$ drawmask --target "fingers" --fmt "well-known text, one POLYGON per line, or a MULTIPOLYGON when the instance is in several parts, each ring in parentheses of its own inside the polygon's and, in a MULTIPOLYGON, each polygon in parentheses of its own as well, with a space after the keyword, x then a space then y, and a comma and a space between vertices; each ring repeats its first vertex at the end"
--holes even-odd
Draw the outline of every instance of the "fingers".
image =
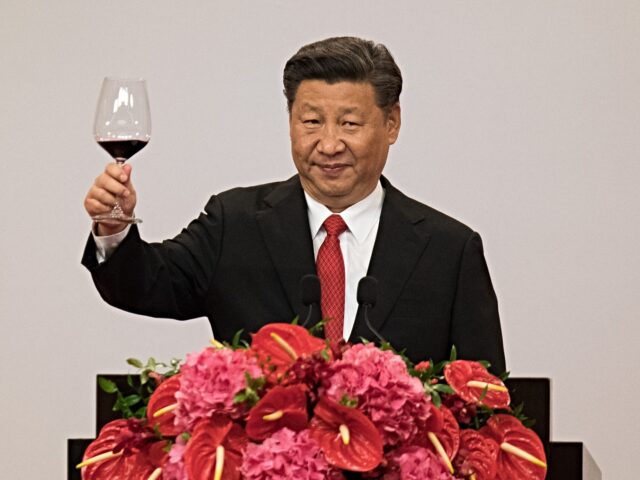
POLYGON ((87 212, 92 216, 111 211, 116 202, 119 201, 121 207, 125 213, 130 214, 135 207, 136 201, 136 195, 135 190, 131 181, 131 165, 122 166, 113 163, 108 165, 103 172, 94 181, 85 198, 84 205, 87 212))
MULTIPOLYGON (((106 173, 104 173, 95 178, 92 188, 98 199, 109 196, 114 196, 124 197, 131 193, 125 182, 123 182, 113 177, 106 173)), ((120 177, 127 178, 125 174, 120 177)))
POLYGON ((115 186, 109 184, 109 188, 105 188, 98 183, 95 183, 90 189, 85 200, 85 207, 88 203, 92 208, 92 210, 100 210, 102 214, 106 210, 110 210, 115 204, 118 199, 121 204, 131 196, 131 192, 123 186, 119 184, 115 186))
POLYGON ((115 195, 122 196, 124 195, 125 190, 132 188, 130 177, 131 175, 132 167, 128 165, 121 166, 115 163, 110 163, 105 168, 104 172, 95 179, 94 185, 104 189, 115 195))

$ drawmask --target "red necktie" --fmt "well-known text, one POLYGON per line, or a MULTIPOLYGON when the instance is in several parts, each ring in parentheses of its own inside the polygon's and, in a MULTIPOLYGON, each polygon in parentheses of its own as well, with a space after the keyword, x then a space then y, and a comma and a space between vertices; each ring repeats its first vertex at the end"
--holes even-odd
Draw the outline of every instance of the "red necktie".
POLYGON ((345 267, 338 237, 348 228, 340 215, 334 214, 327 218, 323 224, 327 234, 319 250, 316 261, 317 271, 321 286, 321 307, 323 318, 328 319, 325 328, 325 337, 333 343, 343 339, 345 292, 345 267))

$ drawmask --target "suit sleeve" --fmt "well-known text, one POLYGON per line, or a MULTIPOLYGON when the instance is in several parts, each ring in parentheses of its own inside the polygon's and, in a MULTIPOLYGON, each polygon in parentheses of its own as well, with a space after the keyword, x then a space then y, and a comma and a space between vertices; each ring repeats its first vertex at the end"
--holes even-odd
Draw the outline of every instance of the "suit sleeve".
POLYGON ((451 336, 461 358, 477 360, 488 360, 491 364, 491 371, 495 374, 501 374, 506 370, 504 350, 496 296, 492 284, 483 251, 482 239, 474 231, 466 242, 461 260, 453 311, 451 336))
POLYGON ((221 248, 223 224, 222 206, 217 197, 212 197, 206 206, 205 211, 175 238, 164 242, 151 244, 142 240, 135 224, 124 240, 105 262, 98 264, 95 254, 95 244, 90 235, 81 263, 90 270, 94 282, 102 298, 112 306, 134 313, 163 318, 187 319, 205 316, 203 302, 213 277, 221 248))

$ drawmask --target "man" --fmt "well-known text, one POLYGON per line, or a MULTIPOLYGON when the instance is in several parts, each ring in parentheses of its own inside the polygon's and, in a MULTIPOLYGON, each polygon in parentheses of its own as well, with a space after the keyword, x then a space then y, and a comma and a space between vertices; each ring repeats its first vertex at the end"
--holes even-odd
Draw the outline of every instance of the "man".
MULTIPOLYGON (((356 38, 331 38, 302 47, 285 65, 284 84, 288 106, 292 155, 298 174, 287 181, 227 191, 210 199, 203 214, 173 239, 154 245, 141 240, 136 226, 96 224, 83 258, 102 297, 112 305, 135 313, 181 319, 208 316, 216 338, 229 339, 239 329, 255 333, 264 323, 284 321, 307 314, 300 297, 300 278, 309 273, 321 276, 323 315, 332 319, 326 333, 355 341, 373 336, 356 304, 357 281, 367 274, 378 279, 378 300, 370 315, 372 327, 398 349, 404 349, 412 361, 446 358, 453 343, 463 358, 490 360, 494 372, 504 372, 505 364, 497 305, 478 234, 455 220, 403 195, 381 176, 390 146, 396 142, 401 124, 399 97, 403 85, 400 71, 385 46, 356 38)), ((109 212, 119 195, 124 213, 133 213, 137 197, 130 177, 131 168, 111 165, 94 182, 84 202, 89 215, 109 212)))

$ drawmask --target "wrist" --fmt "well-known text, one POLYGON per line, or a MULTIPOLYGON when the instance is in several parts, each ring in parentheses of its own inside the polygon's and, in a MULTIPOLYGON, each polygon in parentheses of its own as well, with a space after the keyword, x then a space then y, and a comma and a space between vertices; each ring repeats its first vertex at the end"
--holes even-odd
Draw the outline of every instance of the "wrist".
POLYGON ((102 221, 100 222, 94 222, 94 233, 98 236, 109 236, 117 234, 121 232, 125 229, 127 225, 126 223, 116 222, 111 223, 107 221, 102 221))

